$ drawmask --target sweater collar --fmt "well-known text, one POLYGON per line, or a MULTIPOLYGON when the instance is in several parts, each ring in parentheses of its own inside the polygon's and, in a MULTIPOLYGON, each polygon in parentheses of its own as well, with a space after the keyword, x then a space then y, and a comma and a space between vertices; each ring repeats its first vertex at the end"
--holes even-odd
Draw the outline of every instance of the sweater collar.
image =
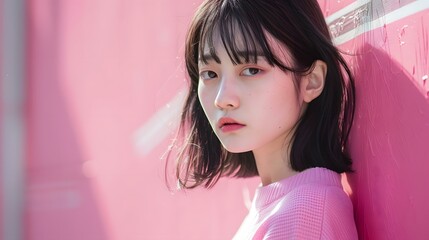
POLYGON ((292 190, 299 186, 310 184, 314 184, 328 186, 337 186, 342 188, 341 181, 341 175, 331 170, 324 168, 317 167, 315 168, 310 168, 298 173, 298 174, 292 176, 270 184, 265 186, 258 187, 256 190, 253 204, 256 209, 260 209, 269 204, 279 199, 287 194, 292 190))

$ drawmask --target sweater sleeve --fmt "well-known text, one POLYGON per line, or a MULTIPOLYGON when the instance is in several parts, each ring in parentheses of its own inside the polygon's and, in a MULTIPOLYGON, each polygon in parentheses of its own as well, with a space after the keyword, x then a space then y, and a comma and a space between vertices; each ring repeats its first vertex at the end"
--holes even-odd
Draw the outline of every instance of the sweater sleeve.
POLYGON ((353 207, 350 199, 342 189, 333 187, 326 189, 325 195, 323 219, 321 235, 321 239, 333 240, 338 239, 349 239, 351 240, 358 239, 358 236, 353 214, 353 207))

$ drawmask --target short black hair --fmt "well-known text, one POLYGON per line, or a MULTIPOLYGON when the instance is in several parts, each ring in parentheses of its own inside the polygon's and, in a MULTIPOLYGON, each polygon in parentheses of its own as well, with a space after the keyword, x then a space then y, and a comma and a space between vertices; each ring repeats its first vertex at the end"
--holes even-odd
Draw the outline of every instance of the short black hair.
POLYGON ((326 63, 327 71, 324 88, 320 96, 309 103, 305 112, 297 123, 290 149, 290 165, 297 172, 313 167, 324 167, 339 173, 352 172, 352 162, 345 149, 353 120, 355 105, 355 95, 354 78, 344 59, 332 42, 329 31, 317 0, 206 0, 198 9, 193 19, 187 35, 185 53, 186 66, 190 81, 188 94, 182 111, 179 141, 180 145, 176 173, 181 188, 193 188, 200 185, 211 187, 223 176, 248 177, 258 175, 255 160, 252 152, 238 153, 231 153, 224 149, 211 127, 199 101, 197 92, 199 80, 198 65, 199 58, 206 61, 202 55, 205 44, 209 47, 211 58, 220 61, 216 53, 213 34, 217 32, 232 62, 236 63, 257 61, 257 53, 262 53, 269 64, 294 73, 297 79, 310 70, 317 59, 326 63), (290 51, 292 66, 288 66, 272 52, 265 31, 283 45, 290 51), (243 46, 238 47, 237 38, 244 43, 245 58, 242 57, 243 46))

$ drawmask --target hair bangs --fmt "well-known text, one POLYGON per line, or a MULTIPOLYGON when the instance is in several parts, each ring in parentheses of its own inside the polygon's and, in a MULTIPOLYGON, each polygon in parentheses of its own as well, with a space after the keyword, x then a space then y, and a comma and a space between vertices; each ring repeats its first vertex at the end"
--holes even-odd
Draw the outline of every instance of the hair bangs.
POLYGON ((267 38, 261 25, 250 16, 242 7, 238 7, 229 2, 224 2, 218 14, 207 19, 201 32, 199 44, 199 59, 206 64, 211 58, 218 63, 222 63, 217 53, 215 44, 220 42, 225 49, 230 59, 233 64, 256 63, 259 57, 263 57, 272 66, 277 65, 278 61, 269 46, 267 38))

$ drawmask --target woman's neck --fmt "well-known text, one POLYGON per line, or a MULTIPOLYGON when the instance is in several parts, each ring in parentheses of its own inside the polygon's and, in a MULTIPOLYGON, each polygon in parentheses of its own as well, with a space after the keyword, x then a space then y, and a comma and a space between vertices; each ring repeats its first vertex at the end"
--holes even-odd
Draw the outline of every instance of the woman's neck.
POLYGON ((255 159, 256 164, 261 181, 263 186, 265 186, 297 174, 298 172, 293 170, 290 166, 290 149, 283 143, 279 146, 269 146, 262 149, 254 150, 253 152, 255 159))

